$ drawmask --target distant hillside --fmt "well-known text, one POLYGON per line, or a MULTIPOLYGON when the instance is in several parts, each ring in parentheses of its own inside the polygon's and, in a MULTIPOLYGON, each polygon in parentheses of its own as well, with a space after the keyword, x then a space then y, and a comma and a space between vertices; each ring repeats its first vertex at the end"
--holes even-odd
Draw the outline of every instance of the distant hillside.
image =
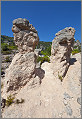
POLYGON ((4 43, 13 42, 13 37, 5 36, 6 35, 1 35, 1 43, 4 43))
POLYGON ((51 46, 52 42, 49 42, 39 41, 39 43, 36 48, 41 48, 39 49, 45 50, 49 47, 51 46))
MULTIPOLYGON (((11 46, 12 42, 14 45, 13 37, 5 36, 6 35, 1 35, 1 43, 7 43, 9 45, 10 44, 11 46)), ((36 48, 41 48, 39 49, 46 50, 50 45, 51 47, 52 42, 49 42, 39 41, 38 47, 37 45, 36 48)))
MULTIPOLYGON (((7 43, 9 45, 15 45, 13 39, 13 37, 5 36, 6 35, 1 35, 1 43, 7 43)), ((38 49, 39 48, 43 50, 45 50, 49 47, 51 46, 52 42, 49 42, 39 41, 39 44, 35 47, 38 49)), ((81 44, 79 40, 76 40, 74 44, 74 49, 81 47, 81 44)))

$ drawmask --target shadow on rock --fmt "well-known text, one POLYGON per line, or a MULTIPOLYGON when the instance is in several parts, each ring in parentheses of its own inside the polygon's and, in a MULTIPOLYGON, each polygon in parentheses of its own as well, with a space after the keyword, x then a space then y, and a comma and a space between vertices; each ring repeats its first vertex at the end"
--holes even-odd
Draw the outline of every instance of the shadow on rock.
POLYGON ((76 58, 70 58, 70 65, 72 65, 77 61, 76 58))
POLYGON ((35 71, 35 75, 39 77, 40 79, 40 83, 42 83, 42 79, 43 79, 45 75, 45 71, 44 70, 40 68, 36 68, 35 71))

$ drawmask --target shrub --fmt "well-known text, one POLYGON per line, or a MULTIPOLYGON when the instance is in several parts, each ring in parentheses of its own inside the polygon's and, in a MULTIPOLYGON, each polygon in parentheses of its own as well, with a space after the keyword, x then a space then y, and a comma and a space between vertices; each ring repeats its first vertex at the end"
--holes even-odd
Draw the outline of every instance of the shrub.
POLYGON ((1 43, 1 53, 5 55, 8 54, 12 54, 10 53, 14 51, 11 50, 17 50, 17 46, 16 46, 13 44, 9 45, 6 43, 1 43))
POLYGON ((8 46, 6 43, 2 43, 1 45, 2 51, 7 51, 8 49, 9 51, 8 46))
POLYGON ((50 46, 45 50, 41 51, 41 54, 45 56, 50 56, 51 54, 51 46, 50 46))
POLYGON ((47 53, 43 51, 41 51, 41 54, 45 56, 47 55, 47 53))
POLYGON ((2 81, 1 83, 1 87, 2 89, 4 85, 2 81))
POLYGON ((41 64, 40 65, 46 61, 46 62, 50 62, 50 58, 47 56, 43 56, 45 57, 38 57, 37 62, 40 62, 41 60, 41 64))
POLYGON ((72 47, 75 49, 78 47, 76 46, 72 47))
POLYGON ((16 98, 11 95, 9 95, 6 100, 6 106, 10 106, 13 102, 13 100, 16 98))
POLYGON ((72 51, 72 55, 73 55, 80 52, 79 49, 75 49, 72 51))
POLYGON ((17 46, 9 45, 8 48, 10 50, 15 50, 16 49, 17 51, 17 46))
POLYGON ((11 62, 10 57, 8 55, 5 60, 7 62, 11 62))
POLYGON ((58 73, 58 77, 61 81, 62 82, 63 81, 63 77, 59 75, 59 71, 58 73))

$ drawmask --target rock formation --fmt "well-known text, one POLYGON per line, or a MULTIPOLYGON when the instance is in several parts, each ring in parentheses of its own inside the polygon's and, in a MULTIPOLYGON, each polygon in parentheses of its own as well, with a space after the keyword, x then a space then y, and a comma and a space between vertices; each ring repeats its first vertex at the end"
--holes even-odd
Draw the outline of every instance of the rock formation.
MULTIPOLYGON (((81 82, 82 84, 81 75, 81 53, 78 53, 78 54, 71 56, 72 66, 71 64, 64 79, 62 83, 59 79, 57 81, 56 78, 53 74, 52 63, 50 63, 46 62, 41 65, 41 67, 44 71, 45 69, 45 76, 42 80, 42 82, 40 86, 38 88, 37 86, 32 88, 32 86, 29 91, 27 88, 28 83, 22 88, 21 89, 15 96, 14 104, 13 102, 9 107, 5 107, 2 113, 2 118, 81 118, 81 82), (21 98, 25 100, 24 103, 22 103, 16 104, 16 100, 19 99, 20 102, 21 98), (72 61, 75 57, 76 59, 76 61, 72 61)), ((2 98, 2 106, 4 106, 4 102, 5 102, 2 98)))
POLYGON ((39 42, 39 38, 36 30, 33 26, 34 25, 30 24, 28 20, 20 18, 17 18, 19 19, 15 19, 13 22, 12 32, 13 31, 14 32, 13 36, 14 34, 14 39, 15 43, 18 47, 19 52, 21 53, 30 52, 34 51, 35 47, 38 43, 39 42))
POLYGON ((13 20, 13 24, 12 31, 14 32, 13 36, 14 34, 14 39, 15 43, 18 47, 19 53, 16 54, 13 59, 12 62, 9 67, 6 71, 5 80, 5 89, 7 92, 15 90, 13 91, 15 91, 22 87, 23 86, 33 77, 35 77, 34 72, 35 72, 36 60, 36 56, 34 52, 35 46, 38 44, 39 40, 38 34, 34 27, 30 24, 28 20, 20 18, 13 20))
MULTIPOLYGON (((29 45, 29 39, 27 36, 27 40, 24 40, 20 34, 22 31, 23 33, 23 28, 27 28, 23 26, 23 19, 21 19, 21 23, 19 26, 15 24, 20 22, 15 22, 14 33, 14 40, 18 47, 19 53, 16 54, 13 59, 12 62, 9 67, 6 71, 6 75, 4 80, 3 81, 3 87, 1 91, 2 93, 1 106, 2 115, 1 113, 2 118, 81 118, 81 81, 82 83, 81 76, 81 53, 76 54, 70 57, 71 50, 73 46, 74 40, 74 35, 75 31, 74 28, 69 27, 62 30, 56 34, 56 38, 53 40, 52 44, 51 59, 51 63, 45 62, 40 66, 42 67, 35 68, 36 64, 36 57, 35 52, 38 56, 38 53, 35 51, 34 53, 34 48, 35 46, 38 42, 38 35, 36 32, 37 36, 33 42, 31 38, 31 43, 33 43, 33 45, 29 45), (15 98, 14 99, 10 105, 6 105, 6 101, 10 102, 11 98, 10 101, 8 98, 10 92, 11 96, 15 98), (59 78, 64 77, 64 78, 63 82, 60 81, 57 76, 59 76, 59 78), (17 36, 17 31, 18 27, 20 29, 19 33, 17 36), (42 85, 37 85, 38 81, 42 85), (19 36, 21 36, 19 41, 18 38, 19 36), (4 93, 5 89, 7 91, 4 93), (70 62, 70 66, 69 68, 69 64, 70 62), (23 48, 26 47, 26 49, 23 48), (25 47, 24 45, 25 42, 25 47), (38 80, 41 79, 43 80, 38 80)), ((20 21, 20 19, 18 19, 14 21, 20 21)), ((26 30, 24 30, 25 34, 26 30)))
POLYGON ((65 76, 69 66, 70 56, 73 46, 74 42, 74 39, 75 29, 71 27, 66 27, 66 28, 62 30, 57 33, 56 32, 56 36, 52 42, 51 55, 51 63, 55 63, 53 64, 53 68, 55 75, 57 72, 58 77, 64 78, 63 77, 65 76))

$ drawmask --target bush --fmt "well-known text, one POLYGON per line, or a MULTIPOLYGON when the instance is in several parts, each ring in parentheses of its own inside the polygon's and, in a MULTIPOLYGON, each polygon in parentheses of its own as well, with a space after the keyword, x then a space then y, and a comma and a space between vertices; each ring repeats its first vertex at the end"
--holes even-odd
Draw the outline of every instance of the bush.
POLYGON ((4 85, 2 81, 1 83, 1 87, 2 89, 4 85))
POLYGON ((2 51, 7 51, 8 49, 9 51, 8 46, 6 43, 2 43, 1 45, 2 51))
POLYGON ((61 81, 62 82, 63 81, 63 77, 59 75, 59 71, 58 73, 58 77, 61 81))
POLYGON ((46 61, 46 62, 50 62, 50 58, 47 56, 43 56, 45 57, 38 57, 37 62, 40 62, 41 61, 40 65, 46 61))
POLYGON ((8 55, 5 60, 7 62, 11 62, 10 57, 8 55))
POLYGON ((1 52, 3 55, 10 54, 12 53, 10 52, 14 52, 11 50, 17 50, 17 46, 13 45, 15 44, 9 45, 6 43, 1 43, 1 52))
POLYGON ((72 51, 72 55, 73 55, 80 52, 80 50, 79 49, 75 49, 72 51))
POLYGON ((6 106, 10 106, 13 102, 13 100, 16 98, 10 95, 7 97, 6 104, 6 106))
POLYGON ((16 49, 17 51, 17 46, 15 46, 9 45, 8 48, 10 50, 15 50, 16 49))
POLYGON ((76 46, 72 47, 75 49, 78 47, 76 46))
POLYGON ((41 54, 45 56, 50 56, 51 54, 51 46, 50 46, 45 50, 41 51, 41 54))

